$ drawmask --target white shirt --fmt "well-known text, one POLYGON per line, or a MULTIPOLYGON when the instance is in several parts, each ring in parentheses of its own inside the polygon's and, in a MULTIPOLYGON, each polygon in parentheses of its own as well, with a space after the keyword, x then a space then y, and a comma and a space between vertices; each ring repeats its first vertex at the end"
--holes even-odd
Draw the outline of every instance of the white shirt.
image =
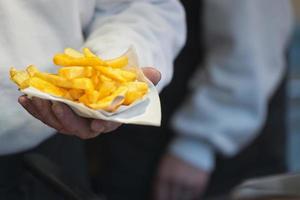
POLYGON ((289 1, 285 0, 205 0, 204 26, 206 47, 206 59, 204 70, 198 70, 193 79, 191 85, 193 93, 176 113, 172 122, 173 127, 178 135, 171 144, 169 150, 184 160, 193 165, 208 171, 214 170, 214 156, 217 151, 226 156, 234 156, 257 136, 265 121, 267 113, 268 102, 282 79, 286 64, 286 49, 292 26, 292 15, 289 1))
POLYGON ((32 117, 16 102, 20 93, 8 77, 9 66, 14 66, 21 69, 30 64, 35 64, 43 71, 52 71, 56 69, 52 62, 52 56, 57 52, 63 51, 65 47, 79 48, 83 46, 89 47, 105 58, 110 58, 118 56, 125 52, 132 44, 137 51, 141 66, 154 66, 162 73, 162 81, 158 84, 159 91, 171 80, 173 60, 183 45, 185 38, 185 25, 183 8, 177 0, 51 0, 0 0, 0 67, 0 94, 1 98, 0 105, 1 114, 0 119, 0 155, 18 152, 34 147, 52 135, 54 131, 32 117))

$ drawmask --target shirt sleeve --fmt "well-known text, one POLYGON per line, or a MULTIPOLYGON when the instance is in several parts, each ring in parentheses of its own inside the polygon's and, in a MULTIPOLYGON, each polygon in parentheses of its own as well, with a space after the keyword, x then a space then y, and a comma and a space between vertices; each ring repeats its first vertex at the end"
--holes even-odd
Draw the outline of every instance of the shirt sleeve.
POLYGON ((170 152, 198 167, 211 171, 214 167, 214 153, 219 152, 227 156, 236 155, 243 147, 251 142, 259 132, 265 121, 269 99, 275 91, 283 76, 285 69, 285 51, 292 23, 292 16, 289 1, 273 0, 205 0, 205 10, 204 21, 206 49, 206 60, 204 68, 196 73, 191 84, 194 93, 185 101, 172 120, 172 126, 178 134, 177 138, 170 144, 170 152))
POLYGON ((111 58, 119 56, 124 53, 132 45, 137 52, 140 66, 144 67, 149 66, 157 68, 162 73, 162 79, 157 87, 160 90, 169 83, 172 77, 173 69, 173 61, 185 42, 186 33, 184 9, 180 3, 176 0, 98 0, 96 4, 96 13, 93 21, 90 25, 87 32, 88 37, 85 46, 89 47, 100 55, 105 58, 111 58))

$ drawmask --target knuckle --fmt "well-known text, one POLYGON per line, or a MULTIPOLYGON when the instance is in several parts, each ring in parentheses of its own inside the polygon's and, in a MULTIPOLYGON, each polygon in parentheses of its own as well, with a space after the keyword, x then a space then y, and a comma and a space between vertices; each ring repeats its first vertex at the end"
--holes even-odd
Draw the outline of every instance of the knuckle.
POLYGON ((85 140, 86 139, 90 139, 91 138, 91 134, 87 133, 80 133, 76 135, 78 136, 78 137, 85 140))
POLYGON ((76 133, 80 132, 80 129, 82 128, 78 127, 79 126, 75 124, 74 121, 70 120, 69 118, 65 118, 65 120, 61 119, 63 120, 59 120, 59 121, 65 129, 69 131, 69 132, 76 133))

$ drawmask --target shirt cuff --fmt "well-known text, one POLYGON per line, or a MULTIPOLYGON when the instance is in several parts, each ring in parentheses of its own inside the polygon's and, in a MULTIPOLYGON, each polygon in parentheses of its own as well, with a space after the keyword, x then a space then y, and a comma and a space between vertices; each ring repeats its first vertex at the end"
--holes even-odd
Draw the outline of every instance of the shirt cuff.
POLYGON ((208 144, 194 138, 187 137, 181 136, 177 136, 171 143, 169 147, 169 153, 173 154, 192 165, 203 170, 207 171, 211 171, 214 169, 215 165, 215 161, 214 152, 211 146, 208 144))

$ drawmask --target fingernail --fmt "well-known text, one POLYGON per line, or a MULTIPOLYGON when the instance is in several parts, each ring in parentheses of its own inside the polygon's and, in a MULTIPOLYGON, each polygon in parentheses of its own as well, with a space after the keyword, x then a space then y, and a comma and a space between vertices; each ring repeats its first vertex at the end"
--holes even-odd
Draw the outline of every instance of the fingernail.
POLYGON ((57 102, 53 102, 52 107, 53 112, 54 112, 57 117, 62 117, 63 115, 63 109, 61 105, 59 105, 61 104, 57 102))
POLYGON ((24 104, 28 103, 27 102, 27 101, 26 97, 22 96, 18 98, 18 102, 23 105, 24 104))
POLYGON ((105 127, 102 125, 104 124, 96 120, 93 120, 91 124, 91 129, 95 132, 103 132, 105 127))

